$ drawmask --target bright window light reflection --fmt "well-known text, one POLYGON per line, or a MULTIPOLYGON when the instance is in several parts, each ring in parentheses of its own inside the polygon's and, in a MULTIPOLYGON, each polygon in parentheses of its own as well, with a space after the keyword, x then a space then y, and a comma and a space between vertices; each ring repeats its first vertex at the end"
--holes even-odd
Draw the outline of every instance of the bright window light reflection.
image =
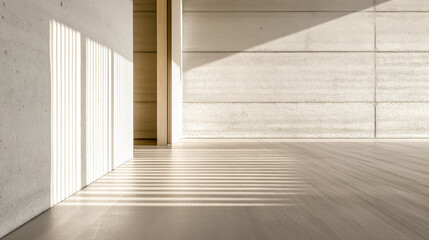
POLYGON ((118 54, 112 52, 109 48, 89 39, 85 43, 86 55, 83 64, 81 53, 81 37, 80 33, 52 19, 50 26, 51 95, 51 206, 55 205, 78 191, 84 186, 93 182, 121 164, 132 158, 133 149, 133 63, 118 54), (85 81, 86 133, 86 152, 82 153, 87 157, 82 160, 81 145, 81 117, 81 96, 81 64, 85 66, 85 81), (87 174, 82 174, 83 170, 87 174))
POLYGON ((112 85, 112 63, 111 50, 106 47, 87 38, 86 43, 86 126, 87 130, 86 139, 86 178, 87 184, 91 183, 105 174, 112 170, 112 85))
POLYGON ((50 51, 51 73, 51 205, 54 205, 73 194, 80 189, 81 185, 81 104, 81 47, 80 43, 81 39, 80 33, 56 21, 50 21, 50 51))
POLYGON ((66 206, 119 206, 123 207, 192 206, 293 206, 297 204, 296 196, 305 195, 308 184, 300 172, 298 162, 295 158, 283 157, 281 153, 270 151, 265 152, 258 150, 236 151, 212 150, 213 158, 207 157, 207 150, 183 149, 171 149, 167 151, 156 149, 147 149, 143 150, 135 150, 138 155, 112 172, 92 184, 62 204, 66 206))
POLYGON ((113 167, 116 168, 133 157, 133 83, 133 64, 125 58, 115 52, 113 55, 114 63, 114 121, 115 125, 114 132, 114 158, 113 167))

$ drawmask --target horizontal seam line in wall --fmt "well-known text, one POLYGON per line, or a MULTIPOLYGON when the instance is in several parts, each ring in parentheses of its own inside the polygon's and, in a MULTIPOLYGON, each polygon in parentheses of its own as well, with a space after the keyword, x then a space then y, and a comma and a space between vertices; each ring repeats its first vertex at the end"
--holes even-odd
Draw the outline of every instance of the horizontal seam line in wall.
POLYGON ((134 51, 134 53, 157 53, 157 51, 134 51))
POLYGON ((351 138, 343 137, 335 137, 327 138, 319 137, 315 138, 307 137, 228 137, 193 137, 185 136, 184 139, 226 139, 230 140, 237 139, 276 139, 295 140, 293 139, 300 140, 306 140, 304 139, 313 140, 319 140, 317 139, 324 140, 340 140, 338 139, 345 140, 366 140, 379 139, 390 140, 388 139, 394 140, 398 139, 403 140, 429 140, 429 138, 423 138, 425 137, 419 138, 405 138, 385 137, 376 137, 378 138, 370 137, 361 137, 363 138, 355 137, 351 138))
POLYGON ((429 10, 424 10, 426 11, 375 11, 373 12, 380 13, 429 13, 429 10))
POLYGON ((390 51, 380 50, 378 51, 182 51, 182 53, 375 53, 425 53, 429 53, 429 50, 426 51, 422 50, 400 50, 396 51, 394 50, 390 51))
POLYGON ((356 13, 360 12, 365 13, 371 13, 374 11, 358 11, 360 10, 354 11, 309 11, 283 11, 279 10, 277 11, 273 10, 259 11, 252 10, 246 11, 235 11, 231 10, 231 11, 226 10, 224 11, 183 11, 183 13, 237 13, 235 12, 240 13, 240 12, 247 13, 245 12, 254 13, 259 13, 257 12, 266 13, 311 13, 356 13))
POLYGON ((338 10, 338 11, 310 11, 312 10, 304 11, 273 11, 275 10, 269 11, 250 11, 252 10, 246 11, 241 11, 226 10, 222 11, 183 11, 183 13, 374 13, 372 12, 379 13, 429 13, 429 10, 425 11, 379 11, 381 10, 372 11, 368 10, 368 11, 361 10, 351 11, 342 10, 342 11, 338 10))
MULTIPOLYGON (((193 137, 185 136, 182 138, 187 139, 282 139, 295 140, 293 139, 300 140, 306 140, 304 139, 313 140, 341 140, 367 140, 376 139, 373 137, 355 137, 351 138, 345 137, 331 137, 327 138, 319 137, 315 138, 307 137, 228 137, 193 137)), ((409 138, 403 138, 406 139, 411 139, 409 138)), ((423 139, 427 139, 425 138, 420 138, 423 139)), ((389 139, 391 138, 387 138, 385 139, 389 139)))
POLYGON ((378 102, 370 101, 359 101, 339 102, 332 102, 328 101, 324 102, 317 101, 299 102, 282 102, 276 101, 278 102, 182 102, 185 104, 250 104, 248 103, 257 104, 277 104, 281 103, 286 104, 350 104, 363 103, 374 104, 383 103, 381 104, 387 103, 391 104, 400 103, 429 103, 429 101, 376 101, 378 102))

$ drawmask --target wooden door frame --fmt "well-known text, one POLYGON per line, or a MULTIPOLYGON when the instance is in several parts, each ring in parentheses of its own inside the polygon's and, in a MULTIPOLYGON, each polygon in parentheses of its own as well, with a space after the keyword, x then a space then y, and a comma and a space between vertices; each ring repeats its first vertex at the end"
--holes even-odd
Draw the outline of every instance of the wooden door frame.
POLYGON ((172 144, 181 140, 182 128, 182 0, 157 0, 157 145, 163 145, 172 144))

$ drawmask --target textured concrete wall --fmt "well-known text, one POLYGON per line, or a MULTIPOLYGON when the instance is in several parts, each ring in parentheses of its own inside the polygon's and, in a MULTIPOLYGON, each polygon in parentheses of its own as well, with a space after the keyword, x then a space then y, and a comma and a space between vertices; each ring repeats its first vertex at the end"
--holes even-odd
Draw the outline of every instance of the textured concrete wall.
POLYGON ((79 32, 82 37, 82 47, 85 46, 85 39, 88 38, 101 44, 120 54, 126 58, 132 61, 132 1, 128 0, 66 0, 0 0, 0 7, 0 237, 6 234, 50 207, 50 186, 51 140, 50 123, 51 89, 49 41, 49 20, 55 20, 79 32))
POLYGON ((311 138, 419 138, 429 137, 429 80, 428 76, 429 70, 429 2, 425 0, 319 0, 184 0, 183 20, 184 96, 184 137, 197 138, 238 138, 242 137, 311 138))

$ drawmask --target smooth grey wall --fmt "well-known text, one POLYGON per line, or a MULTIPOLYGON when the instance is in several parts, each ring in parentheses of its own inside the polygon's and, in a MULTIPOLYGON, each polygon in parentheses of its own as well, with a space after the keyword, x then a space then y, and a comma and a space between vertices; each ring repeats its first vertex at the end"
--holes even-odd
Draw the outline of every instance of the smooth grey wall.
POLYGON ((429 0, 318 0, 184 0, 183 17, 184 101, 183 136, 190 138, 372 138, 429 138, 429 29, 429 0))
MULTIPOLYGON (((49 20, 55 20, 81 33, 83 57, 85 49, 85 39, 88 38, 110 48, 131 61, 133 57, 132 46, 132 0, 126 0, 22 0, 0 0, 0 7, 0 237, 6 234, 50 207, 50 164, 51 160, 50 117, 51 92, 49 40, 49 20)), ((84 73, 84 59, 82 63, 84 73)))

